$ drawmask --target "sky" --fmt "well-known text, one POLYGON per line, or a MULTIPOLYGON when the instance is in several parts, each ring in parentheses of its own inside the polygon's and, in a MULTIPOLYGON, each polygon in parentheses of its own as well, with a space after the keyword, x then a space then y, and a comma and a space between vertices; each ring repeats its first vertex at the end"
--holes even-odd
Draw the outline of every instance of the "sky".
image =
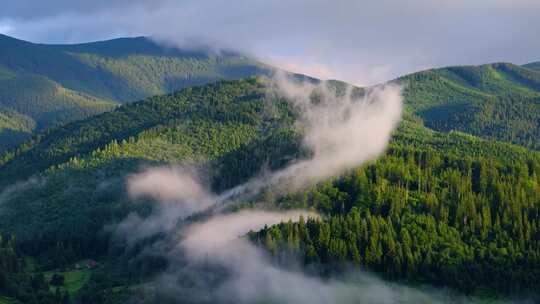
POLYGON ((453 65, 479 64, 502 61, 522 64, 540 60, 540 0, 287 0, 151 0, 42 0, 4 0, 0 12, 0 33, 35 42, 52 43, 70 43, 94 41, 126 36, 151 36, 182 48, 209 46, 217 50, 232 49, 285 69, 327 79, 340 79, 359 85, 375 84, 409 73, 429 68, 453 65))

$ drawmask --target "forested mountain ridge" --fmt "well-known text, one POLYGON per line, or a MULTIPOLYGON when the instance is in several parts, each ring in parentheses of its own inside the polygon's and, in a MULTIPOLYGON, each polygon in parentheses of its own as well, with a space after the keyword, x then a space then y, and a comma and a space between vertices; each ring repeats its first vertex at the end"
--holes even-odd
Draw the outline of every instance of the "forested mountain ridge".
MULTIPOLYGON (((67 287, 52 295, 52 271, 72 276, 71 270, 84 259, 98 260, 102 268, 87 272, 84 280, 68 293, 78 302, 99 303, 123 293, 128 294, 148 281, 151 273, 164 267, 159 259, 138 261, 138 256, 111 246, 111 230, 131 212, 146 217, 153 207, 144 200, 135 205, 126 195, 126 177, 150 165, 190 164, 207 170, 212 190, 218 192, 244 182, 264 168, 276 169, 304 154, 300 135, 294 126, 295 114, 288 103, 268 95, 265 77, 219 82, 187 88, 119 106, 118 102, 172 88, 179 83, 189 85, 211 81, 200 76, 166 83, 151 70, 155 68, 169 76, 181 71, 185 64, 151 56, 165 52, 171 56, 187 56, 205 71, 217 71, 207 67, 232 62, 233 78, 266 72, 265 68, 246 66, 243 58, 220 61, 194 53, 162 49, 142 38, 65 46, 38 46, 48 52, 60 52, 86 67, 115 75, 132 84, 110 94, 96 81, 90 88, 94 93, 82 92, 56 74, 51 77, 26 73, 0 64, 0 81, 6 81, 5 94, 20 93, 22 98, 8 99, 0 113, 0 129, 10 129, 10 139, 40 129, 46 129, 18 148, 0 155, 0 234, 8 234, 0 244, 0 268, 10 266, 3 278, 17 278, 20 289, 0 279, 0 304, 5 293, 22 301, 64 301, 67 287), (83 119, 47 129, 47 122, 61 123, 75 116, 83 119), (26 270, 26 259, 30 259, 44 271, 26 270), (32 92, 18 89, 17 77, 25 80, 32 92), (54 96, 55 104, 49 106, 36 96, 54 96), (131 42, 140 53, 131 57, 131 42)), ((323 215, 322 219, 271 226, 250 235, 253 241, 266 249, 281 264, 293 255, 309 268, 316 266, 326 277, 354 264, 359 269, 368 269, 389 279, 407 283, 449 286, 465 293, 485 292, 506 295, 535 293, 540 266, 540 179, 540 153, 529 149, 538 149, 539 80, 537 71, 505 63, 470 66, 429 70, 405 76, 395 81, 404 84, 406 109, 402 122, 393 136, 388 150, 379 160, 318 184, 311 189, 283 196, 265 192, 256 200, 269 208, 309 208, 323 215)), ((33 64, 23 61, 22 66, 29 69, 33 64)))
POLYGON ((50 79, 69 89, 82 92, 100 98, 124 103, 139 100, 149 96, 167 93, 191 85, 202 84, 215 79, 247 77, 261 71, 265 68, 259 63, 238 54, 225 52, 218 54, 206 49, 186 51, 160 45, 145 37, 123 38, 97 42, 67 45, 56 45, 36 44, 1 35, 0 40, 0 64, 5 75, 11 73, 40 75, 50 79))
MULTIPOLYGON (((274 114, 267 112, 265 98, 266 87, 259 80, 249 79, 235 82, 222 82, 201 87, 188 88, 173 94, 154 97, 127 105, 106 113, 51 130, 36 139, 36 146, 29 145, 27 153, 23 153, 0 169, 3 185, 12 185, 2 190, 0 196, 0 232, 15 234, 25 254, 32 256, 47 270, 73 264, 82 258, 102 259, 108 251, 110 232, 106 227, 121 220, 131 211, 148 212, 148 204, 131 204, 125 194, 125 177, 151 164, 193 163, 201 165, 212 163, 216 165, 214 181, 216 188, 229 187, 257 172, 269 158, 275 159, 275 167, 298 152, 294 132, 286 127, 290 119, 287 108, 276 106, 274 114), (220 169, 218 164, 225 164, 229 166, 220 169)), ((128 277, 122 276, 120 285, 135 284, 128 277)), ((111 287, 111 282, 99 281, 111 287)), ((0 281, 0 296, 4 290, 0 281)), ((113 270, 106 268, 107 275, 113 270)))
POLYGON ((41 76, 26 75, 0 80, 0 111, 3 115, 11 118, 11 125, 0 126, 0 137, 5 138, 0 144, 0 152, 17 146, 21 139, 30 137, 32 133, 39 132, 49 127, 101 113, 112 109, 117 106, 112 102, 99 99, 83 93, 70 90, 63 87, 51 80, 41 76), (14 132, 19 132, 19 136, 15 136, 14 132))
MULTIPOLYGON (((340 272, 340 263, 354 263, 394 280, 446 285, 467 292, 478 292, 472 286, 507 295, 522 289, 529 292, 537 287, 530 278, 537 266, 540 248, 537 241, 539 230, 538 215, 540 153, 512 144, 479 138, 459 131, 439 132, 427 128, 408 110, 393 138, 387 153, 378 161, 318 185, 306 192, 292 193, 275 202, 266 194, 256 199, 273 208, 312 208, 324 215, 323 219, 306 223, 308 230, 292 223, 270 228, 252 236, 253 240, 266 247, 282 262, 284 257, 295 255, 308 265, 340 272), (512 276, 514 284, 503 284, 507 274, 512 276), (354 248, 350 237, 351 227, 355 228, 354 248), (492 279, 488 285, 478 280, 487 276, 492 279)), ((92 303, 116 294, 129 293, 132 287, 148 280, 148 273, 162 266, 152 259, 141 264, 128 263, 134 256, 123 257, 124 262, 117 262, 118 249, 110 248, 111 227, 132 212, 145 216, 151 208, 145 201, 135 204, 126 196, 125 177, 149 165, 190 164, 212 169, 208 177, 214 190, 218 192, 243 182, 255 175, 264 167, 277 168, 302 155, 301 138, 293 125, 295 114, 288 103, 267 94, 265 77, 221 82, 190 88, 121 106, 111 111, 53 129, 41 134, 12 154, 6 154, 0 163, 0 232, 16 235, 19 250, 46 270, 58 272, 82 259, 97 259, 104 265, 86 278, 87 282, 69 295, 74 298, 92 296, 92 303)), ((25 294, 14 291, 8 295, 23 299, 25 294)), ((18 272, 7 276, 21 276, 18 272)))
POLYGON ((539 70, 540 70, 540 61, 538 62, 534 62, 527 64, 526 64, 523 66, 530 69, 539 70))
MULTIPOLYGON (((113 140, 121 141, 153 127, 160 125, 171 119, 193 119, 192 115, 198 115, 207 116, 220 110, 208 108, 201 114, 202 105, 217 102, 213 94, 210 100, 205 100, 205 94, 209 94, 208 90, 215 90, 224 84, 219 84, 216 89, 213 85, 201 87, 189 88, 170 95, 155 96, 148 99, 118 108, 110 112, 66 125, 37 136, 32 140, 12 152, 4 154, 0 159, 0 186, 5 186, 7 181, 11 183, 15 181, 14 177, 19 176, 24 179, 50 167, 63 163, 72 157, 85 155, 95 149, 103 146, 113 140), (193 104, 193 99, 201 99, 200 105, 193 104), (186 108, 180 110, 179 105, 186 108)), ((411 75, 397 81, 406 83, 405 98, 407 109, 404 132, 397 133, 396 137, 407 141, 411 144, 418 140, 416 136, 410 134, 418 131, 431 138, 438 132, 432 132, 418 124, 417 117, 441 105, 445 107, 456 100, 466 101, 473 105, 476 101, 448 84, 445 78, 438 75, 443 72, 435 70, 411 75)), ((261 97, 265 92, 259 87, 253 87, 251 94, 261 97)), ((427 116, 422 123, 429 126, 426 120, 431 119, 436 122, 438 117, 427 116)), ((234 91, 234 93, 228 92, 227 98, 241 93, 234 91)), ((482 94, 469 89, 468 94, 482 94)), ((456 137, 459 132, 452 132, 449 137, 456 137)), ((340 81, 334 85, 344 85, 340 81)), ((466 154, 454 149, 457 153, 466 154)), ((470 67, 474 72, 477 68, 470 67)), ((534 128, 530 132, 538 131, 534 128)), ((454 129, 442 130, 446 132, 454 129)), ((537 94, 531 90, 532 95, 537 94)), ((440 134, 434 137, 439 138, 440 134)))
MULTIPOLYGON (((235 184, 237 179, 249 177, 235 171, 248 168, 252 174, 261 167, 268 153, 276 153, 276 159, 289 155, 284 149, 288 147, 295 153, 292 131, 288 130, 291 120, 288 108, 277 108, 274 115, 265 114, 265 87, 257 78, 232 82, 221 82, 201 87, 188 88, 173 94, 153 97, 144 101, 133 103, 88 119, 72 123, 44 134, 37 141, 1 165, 0 178, 3 188, 37 174, 45 177, 43 187, 30 183, 34 189, 23 195, 40 196, 40 208, 58 208, 64 203, 67 211, 72 210, 70 204, 82 204, 94 209, 98 205, 83 203, 81 199, 76 200, 53 198, 56 190, 60 196, 96 190, 97 185, 107 178, 123 177, 127 173, 138 169, 138 164, 151 163, 205 162, 229 156, 228 165, 232 167, 234 158, 242 156, 233 152, 238 149, 250 149, 252 159, 257 157, 254 149, 262 156, 252 164, 247 163, 233 170, 223 171, 227 175, 215 183, 225 187, 235 184), (83 183, 72 187, 74 193, 63 192, 65 185, 83 183), (256 146, 270 140, 272 146, 256 146)), ((25 204, 34 201, 28 197, 19 203, 11 205, 11 194, 4 201, 1 215, 4 227, 14 224, 21 228, 25 225, 16 224, 20 218, 16 215, 5 212, 13 207, 24 217, 25 204)), ((50 217, 65 223, 71 216, 66 214, 60 217, 51 210, 35 211, 35 219, 25 224, 33 226, 50 217)), ((26 234, 20 229, 18 234, 21 240, 26 234)), ((93 200, 93 195, 82 195, 93 200)), ((87 212, 81 212, 82 217, 88 216, 87 212)), ((106 197, 104 201, 109 202, 111 198, 106 197)), ((76 226, 84 225, 81 220, 76 226)), ((111 206, 103 205, 106 210, 111 206)), ((73 228, 72 233, 78 231, 73 228)))
POLYGON ((36 44, 0 35, 0 112, 6 121, 7 112, 16 113, 9 115, 10 123, 0 124, 0 138, 4 139, 0 145, 0 154, 7 149, 14 148, 33 133, 38 132, 46 128, 87 117, 112 109, 116 104, 139 100, 150 96, 168 93, 188 86, 207 83, 220 79, 232 79, 266 73, 269 68, 255 61, 231 52, 214 53, 208 50, 185 51, 161 46, 144 37, 116 39, 107 41, 68 45, 54 45, 36 44), (33 127, 19 127, 22 123, 19 116, 31 119, 33 127))
MULTIPOLYGON (((180 50, 158 44, 145 37, 122 38, 105 41, 68 45, 56 45, 36 44, 0 35, 0 108, 3 118, 0 127, 0 137, 4 139, 0 145, 0 153, 15 147, 32 134, 49 127, 84 118, 113 108, 115 104, 139 100, 154 95, 169 93, 184 87, 202 84, 221 79, 233 79, 269 73, 273 68, 241 55, 230 52, 215 53, 204 49, 194 50, 180 50), (32 120, 30 129, 27 120, 32 120)), ((535 137, 538 133, 538 98, 540 87, 538 64, 532 63, 522 67, 506 63, 496 63, 479 66, 453 67, 423 71, 402 77, 397 80, 407 84, 406 96, 408 104, 415 114, 423 119, 426 126, 439 131, 459 130, 483 137, 511 142, 535 149, 539 148, 535 137)))
POLYGON ((540 72, 508 63, 496 63, 479 66, 461 66, 423 71, 402 77, 396 80, 405 84, 405 97, 407 105, 413 114, 422 119, 425 126, 438 131, 447 132, 453 130, 457 130, 490 139, 494 139, 514 143, 533 149, 540 149, 540 143, 538 139, 540 135, 540 72))
POLYGON ((392 280, 412 280, 430 284, 455 287, 466 292, 473 292, 485 289, 493 292, 535 294, 539 287, 536 279, 540 274, 540 216, 538 202, 540 198, 539 161, 531 159, 520 161, 499 160, 483 157, 456 157, 442 152, 407 146, 392 145, 387 154, 376 162, 357 169, 341 177, 318 185, 307 191, 290 194, 276 204, 290 208, 314 208, 326 216, 321 219, 312 219, 295 223, 291 222, 269 227, 251 235, 252 240, 267 249, 277 262, 287 265, 293 256, 310 269, 318 269, 323 274, 339 273, 350 267, 374 271, 392 280))

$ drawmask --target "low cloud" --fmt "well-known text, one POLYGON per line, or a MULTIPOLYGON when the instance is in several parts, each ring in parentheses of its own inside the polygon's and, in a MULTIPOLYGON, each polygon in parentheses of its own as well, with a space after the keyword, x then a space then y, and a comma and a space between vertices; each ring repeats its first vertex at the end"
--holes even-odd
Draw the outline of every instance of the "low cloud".
POLYGON ((223 202, 233 197, 257 194, 262 188, 273 187, 282 192, 299 189, 340 174, 347 170, 360 166, 364 162, 372 160, 384 152, 392 134, 401 118, 403 104, 401 86, 388 84, 368 88, 365 92, 346 84, 341 84, 341 89, 336 92, 336 86, 328 82, 313 83, 308 81, 300 81, 279 73, 269 82, 268 93, 272 98, 283 98, 288 101, 298 114, 296 126, 303 135, 303 143, 306 149, 312 152, 311 157, 299 160, 279 170, 266 173, 221 194, 219 200, 223 202))
POLYGON ((31 190, 44 187, 48 179, 41 177, 32 177, 25 181, 21 181, 9 186, 5 187, 0 193, 0 212, 2 212, 2 205, 7 202, 11 200, 15 197, 27 191, 31 190))
POLYGON ((297 161, 279 170, 255 177, 245 183, 223 192, 218 195, 211 193, 207 187, 202 186, 200 176, 194 168, 180 167, 169 167, 151 168, 129 177, 127 183, 128 192, 132 198, 149 197, 159 202, 156 214, 144 220, 134 214, 119 226, 121 231, 131 231, 138 228, 147 232, 142 234, 156 233, 161 230, 172 231, 176 222, 198 212, 204 211, 216 205, 222 206, 234 198, 247 198, 257 194, 264 188, 276 188, 282 193, 308 186, 358 166, 367 161, 374 159, 384 151, 392 133, 399 122, 402 110, 401 87, 393 85, 376 86, 361 93, 358 89, 343 83, 338 91, 335 85, 325 82, 315 83, 303 81, 278 73, 268 83, 268 96, 271 100, 286 99, 298 114, 296 126, 304 136, 303 142, 306 148, 312 152, 311 157, 297 161), (160 221, 160 213, 164 214, 160 221))
POLYGON ((133 198, 149 197, 154 199, 163 204, 177 204, 181 205, 187 214, 206 209, 211 203, 213 199, 208 190, 201 185, 199 172, 194 168, 182 167, 168 167, 158 167, 150 168, 138 174, 131 175, 128 179, 127 186, 128 194, 133 198))
POLYGON ((276 212, 256 210, 243 210, 232 213, 223 213, 215 209, 196 221, 181 221, 191 215, 209 210, 217 204, 227 204, 233 196, 258 193, 263 187, 295 188, 309 185, 359 165, 383 152, 401 114, 401 88, 392 86, 371 88, 364 94, 351 87, 344 87, 339 93, 328 83, 313 84, 277 77, 269 87, 270 98, 286 98, 298 113, 297 127, 304 135, 304 146, 312 151, 312 156, 281 169, 255 178, 244 184, 218 195, 210 192, 195 170, 181 167, 150 168, 128 179, 128 193, 135 198, 150 198, 158 201, 157 210, 146 219, 132 215, 119 225, 118 232, 131 244, 158 233, 164 235, 158 245, 146 247, 142 254, 162 255, 169 261, 168 269, 156 278, 152 291, 157 299, 198 303, 251 303, 263 301, 285 303, 442 303, 446 294, 439 292, 433 293, 386 282, 364 272, 355 272, 338 279, 324 279, 306 274, 299 270, 287 270, 274 264, 264 251, 245 238, 246 233, 285 221, 296 221, 301 216, 314 218, 318 215, 304 211, 276 212))
POLYGON ((394 85, 386 85, 369 88, 365 94, 360 97, 350 85, 345 85, 344 92, 337 94, 330 84, 326 82, 315 84, 307 82, 299 83, 283 77, 278 77, 275 82, 278 95, 283 96, 293 104, 300 116, 298 123, 300 128, 304 131, 304 145, 313 152, 313 157, 299 162, 277 173, 273 179, 287 178, 287 184, 300 185, 308 185, 338 174, 348 169, 356 167, 366 161, 374 159, 384 151, 393 131, 400 121, 402 110, 402 102, 401 87, 394 85), (317 98, 316 102, 312 102, 312 98, 317 98))
POLYGON ((445 303, 450 302, 467 303, 469 299, 451 294, 447 291, 421 290, 383 281, 375 276, 362 272, 352 272, 341 278, 324 280, 315 276, 309 276, 299 271, 284 269, 275 265, 264 252, 243 237, 248 231, 260 229, 264 226, 297 219, 302 214, 305 218, 315 215, 299 211, 283 213, 256 211, 243 211, 238 213, 215 216, 204 222, 194 224, 182 231, 177 247, 168 254, 172 262, 179 256, 187 257, 188 266, 179 267, 173 262, 171 268, 163 275, 156 280, 161 287, 156 293, 167 298, 182 301, 188 300, 190 293, 196 294, 201 291, 187 291, 177 276, 186 275, 185 268, 196 269, 188 274, 191 279, 205 286, 203 302, 220 303, 256 303, 260 302, 309 304, 344 303, 445 303), (206 285, 209 274, 203 271, 212 271, 212 266, 228 273, 213 286, 206 285))
MULTIPOLYGON (((238 241, 243 243, 243 237, 250 231, 256 231, 261 229, 266 225, 271 225, 290 220, 297 221, 300 216, 316 218, 317 214, 304 211, 272 212, 253 210, 246 210, 224 215, 215 216, 204 222, 193 224, 181 232, 185 236, 179 246, 186 251, 190 260, 195 261, 200 261, 209 258, 217 260, 227 260, 231 259, 235 256, 241 259, 244 255, 230 254, 230 243, 238 241)), ((240 245, 241 248, 246 245, 240 245)))
POLYGON ((133 213, 121 222, 116 229, 116 237, 125 240, 129 247, 138 241, 160 233, 169 233, 175 230, 179 221, 196 213, 206 210, 215 204, 216 200, 213 194, 203 186, 199 172, 195 168, 178 166, 174 167, 165 166, 149 168, 137 174, 133 174, 127 178, 127 190, 130 197, 134 199, 148 198, 157 203, 152 214, 145 218, 133 213))

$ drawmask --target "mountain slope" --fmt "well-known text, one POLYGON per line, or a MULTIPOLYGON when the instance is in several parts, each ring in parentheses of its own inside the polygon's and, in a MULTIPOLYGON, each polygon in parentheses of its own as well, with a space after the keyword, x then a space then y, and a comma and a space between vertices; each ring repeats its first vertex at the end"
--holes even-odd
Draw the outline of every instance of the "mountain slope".
MULTIPOLYGON (((97 199, 93 194, 75 194, 79 191, 95 191, 100 183, 109 178, 120 177, 135 170, 141 165, 147 163, 175 163, 187 161, 202 164, 209 162, 218 162, 224 169, 216 171, 213 183, 217 190, 230 187, 248 178, 259 170, 270 159, 269 167, 277 166, 290 157, 301 152, 299 139, 293 130, 292 122, 294 115, 286 102, 280 101, 270 101, 266 94, 265 79, 252 79, 217 83, 200 87, 188 88, 173 94, 149 98, 88 119, 72 123, 43 134, 13 154, 7 154, 0 163, 0 187, 4 188, 22 182, 33 176, 44 174, 43 188, 34 186, 35 180, 30 179, 30 187, 35 188, 9 203, 3 203, 4 215, 0 229, 13 225, 24 229, 16 231, 24 235, 32 231, 28 226, 47 227, 38 223, 46 218, 47 211, 28 213, 31 208, 47 208, 67 203, 65 212, 70 213, 74 210, 68 204, 82 204, 91 208, 94 204, 81 202, 87 199, 97 199), (265 104, 277 102, 275 112, 269 114, 265 104), (17 215, 5 211, 14 207, 24 214, 17 215), (39 217, 27 222, 21 220, 32 214, 39 217), (65 195, 75 195, 77 199, 59 199, 65 195), (64 192, 66 185, 71 189, 68 193, 64 192), (26 205, 38 203, 40 207, 26 205)), ((393 138, 394 144, 435 150, 459 157, 475 155, 499 159, 520 161, 537 158, 539 154, 517 146, 484 140, 458 132, 443 134, 432 131, 407 118, 393 138)), ((57 220, 62 220, 71 216, 51 215, 57 220)))
POLYGON ((25 117, 25 128, 10 126, 0 127, 0 137, 3 139, 0 144, 0 152, 17 147, 24 140, 30 137, 32 133, 41 131, 49 127, 60 125, 67 122, 87 117, 113 109, 117 104, 99 99, 89 95, 64 88, 57 83, 45 77, 33 75, 26 75, 0 79, 0 112, 3 116, 20 117, 25 117))
MULTIPOLYGON (((268 72, 268 67, 237 54, 225 52, 218 55, 206 50, 184 51, 163 47, 144 37, 119 39, 91 43, 68 45, 53 45, 35 44, 0 35, 0 107, 32 118, 36 127, 33 132, 90 116, 113 108, 115 104, 139 100, 149 96, 167 93, 189 86, 207 83, 221 79, 234 79, 268 72)), ((3 129, 1 136, 8 139, 12 144, 5 144, 0 149, 0 155, 6 148, 11 148, 29 136, 12 137, 11 132, 19 130, 3 129)))
MULTIPOLYGON (((70 123, 42 134, 13 154, 7 155, 0 165, 0 231, 14 233, 25 253, 37 257, 47 269, 60 267, 84 258, 101 259, 113 250, 110 246, 111 228, 130 213, 147 216, 152 208, 145 199, 136 204, 126 196, 126 177, 150 165, 190 164, 202 168, 212 168, 207 177, 215 191, 219 192, 245 181, 266 167, 275 169, 303 155, 301 138, 294 127, 295 113, 287 102, 268 94, 264 78, 251 78, 246 80, 220 82, 181 90, 176 93, 148 98, 84 120, 70 123)), ((538 198, 540 194, 540 153, 516 145, 483 139, 457 131, 442 133, 425 128, 412 114, 407 114, 394 135, 387 154, 379 161, 337 179, 323 182, 307 192, 288 195, 271 206, 285 208, 313 207, 327 216, 324 221, 310 224, 313 229, 329 224, 335 243, 317 242, 317 254, 305 254, 324 263, 338 261, 356 262, 348 253, 348 241, 340 232, 353 227, 342 222, 356 223, 358 211, 369 221, 370 235, 382 235, 382 239, 370 238, 360 242, 359 261, 375 271, 383 271, 394 279, 429 280, 463 289, 477 285, 478 275, 496 271, 491 276, 496 284, 512 270, 514 280, 510 288, 524 286, 523 267, 537 269, 538 245, 538 198), (374 255, 366 251, 366 241, 373 242, 374 255), (380 264, 382 257, 396 257, 392 262, 380 264), (415 272, 415 267, 429 267, 430 272, 415 272), (414 246, 401 234, 413 234, 414 246), (501 268, 491 268, 482 262, 486 259, 501 268), (390 238, 397 249, 388 251, 390 238), (518 255, 527 250, 527 256, 518 255)), ((287 246, 276 241, 282 251, 287 257, 287 246)), ((284 237, 297 235, 284 229, 284 237)), ((528 280, 526 287, 535 286, 535 280, 528 280)), ((486 284, 488 288, 498 289, 500 285, 486 284)), ((100 293, 99 288, 90 286, 91 291, 100 293)), ((264 204, 266 196, 255 198, 264 204)), ((129 275, 136 285, 141 281, 129 275)), ((128 277, 118 279, 125 285, 128 277)))
POLYGON ((11 149, 17 146, 21 142, 30 136, 31 132, 35 129, 35 122, 32 118, 18 113, 14 111, 7 108, 0 108, 0 151, 11 149))
POLYGON ((6 69, 16 73, 35 74, 46 77, 69 89, 86 93, 101 98, 123 102, 134 101, 153 95, 167 93, 190 85, 204 83, 215 79, 245 77, 264 70, 264 66, 237 54, 225 52, 219 55, 206 50, 194 51, 184 51, 163 47, 144 37, 115 39, 107 41, 70 45, 53 45, 35 44, 0 35, 0 64, 6 69))
POLYGON ((524 67, 535 70, 540 70, 540 62, 532 62, 534 63, 525 64, 524 67))
POLYGON ((74 244, 78 249, 93 251, 88 247, 100 241, 99 231, 105 224, 119 219, 135 206, 126 203, 123 181, 125 176, 148 164, 190 162, 202 165, 227 159, 228 167, 215 171, 214 183, 216 188, 227 188, 248 178, 257 172, 268 159, 272 159, 268 166, 274 166, 298 153, 298 142, 289 127, 292 123, 287 108, 277 108, 274 115, 265 114, 265 86, 255 79, 241 81, 212 84, 203 87, 189 88, 174 94, 150 98, 146 101, 133 103, 109 112, 53 130, 45 134, 0 167, 0 183, 5 186, 0 197, 0 231, 12 231, 25 243, 39 238, 45 248, 56 240, 74 244))
POLYGON ((56 125, 66 121, 69 121, 71 117, 87 117, 102 112, 113 109, 116 105, 113 103, 93 97, 83 93, 73 91, 65 88, 45 77, 39 76, 29 75, 27 76, 21 76, 0 80, 1 91, 0 92, 0 99, 3 107, 8 108, 21 114, 31 117, 36 123, 36 131, 39 131, 50 125, 56 125))
MULTIPOLYGON (((142 99, 149 96, 167 93, 189 86, 202 84, 220 79, 233 79, 269 73, 272 68, 235 53, 227 52, 216 54, 206 50, 180 50, 161 46, 144 37, 115 39, 107 41, 68 45, 53 45, 35 44, 0 35, 0 106, 16 114, 31 117, 35 126, 31 131, 3 128, 0 136, 5 139, 0 147, 0 154, 8 148, 12 148, 37 131, 89 116, 112 108, 114 103, 123 103, 142 99), (49 94, 45 93, 61 89, 68 94, 49 94), (69 112, 64 115, 54 109, 64 110, 69 108, 69 112), (24 86, 26 90, 10 89, 18 86, 24 86), (30 105, 35 109, 29 114, 30 105)), ((535 149, 540 148, 536 137, 539 133, 538 99, 540 88, 540 72, 535 71, 536 63, 528 64, 527 68, 505 63, 498 63, 480 66, 453 67, 423 71, 397 79, 408 84, 406 94, 409 110, 422 119, 427 127, 444 132, 458 130, 486 138, 506 141, 535 149)))
POLYGON ((480 66, 468 66, 429 70, 402 77, 398 81, 406 84, 405 95, 408 108, 410 112, 421 118, 426 126, 435 130, 445 132, 457 130, 490 139, 495 139, 522 145, 534 149, 540 149, 540 143, 537 139, 540 135, 540 73, 529 69, 506 63, 498 63, 480 66))

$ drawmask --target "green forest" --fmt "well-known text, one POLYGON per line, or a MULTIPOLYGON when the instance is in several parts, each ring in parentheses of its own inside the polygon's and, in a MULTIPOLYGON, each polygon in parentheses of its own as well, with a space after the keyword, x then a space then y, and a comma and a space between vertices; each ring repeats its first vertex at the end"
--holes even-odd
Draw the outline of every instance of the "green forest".
MULTIPOLYGON (((127 196, 126 178, 150 166, 188 164, 205 170, 211 190, 217 194, 252 179, 264 170, 275 170, 311 154, 302 143, 302 133, 295 125, 298 114, 285 99, 267 93, 269 77, 259 76, 213 82, 217 79, 239 78, 268 73, 268 69, 234 53, 216 57, 196 52, 165 51, 142 37, 76 45, 35 45, 0 36, 0 42, 12 47, 0 47, 0 52, 17 52, 14 63, 0 62, 0 192, 0 303, 123 303, 135 297, 142 302, 155 302, 155 298, 145 298, 145 291, 156 289, 154 279, 168 267, 165 257, 140 255, 147 244, 159 244, 160 234, 132 247, 112 241, 114 227, 131 213, 146 218, 153 213, 152 199, 139 199, 136 204, 127 196), (24 54, 41 47, 40 55, 65 62, 65 69, 47 70, 45 66, 30 64, 24 54), (87 79, 70 78, 71 72, 92 70, 87 79), (97 81, 96 73, 107 73, 109 87, 97 81)), ((535 64, 519 66, 503 62, 489 65, 453 67, 423 71, 393 80, 404 87, 404 115, 384 154, 376 160, 305 189, 287 193, 276 193, 273 188, 237 205, 237 209, 259 207, 270 210, 308 209, 322 215, 318 218, 302 218, 250 232, 246 237, 270 256, 273 262, 286 268, 297 261, 305 273, 327 279, 355 270, 371 272, 389 281, 410 286, 449 288, 460 294, 497 300, 523 296, 538 301, 540 268, 540 74, 535 64)), ((330 87, 338 95, 346 84, 330 81, 330 87)), ((194 299, 186 299, 186 303, 212 303, 194 299)), ((221 274, 218 270, 210 281, 219 281, 221 274)))
POLYGON ((107 41, 79 44, 57 45, 35 44, 0 34, 0 140, 0 153, 15 148, 33 135, 46 129, 89 117, 112 109, 120 104, 139 100, 150 96, 168 93, 190 86, 203 84, 221 79, 234 79, 267 73, 270 68, 246 57, 233 53, 214 54, 208 50, 190 51, 182 51, 164 47, 145 37, 115 39, 107 41))
POLYGON ((297 256, 307 265, 322 265, 323 272, 332 272, 351 263, 361 269, 376 271, 393 280, 408 280, 454 287, 469 292, 487 289, 505 293, 535 292, 538 288, 540 255, 539 204, 540 196, 539 157, 505 163, 490 157, 463 157, 448 156, 430 149, 418 149, 397 145, 391 148, 386 155, 375 163, 355 170, 333 181, 325 182, 308 191, 288 195, 277 203, 290 208, 313 208, 328 216, 321 219, 302 219, 296 223, 290 222, 270 227, 249 236, 263 246, 278 260, 284 264, 291 255, 297 256))

